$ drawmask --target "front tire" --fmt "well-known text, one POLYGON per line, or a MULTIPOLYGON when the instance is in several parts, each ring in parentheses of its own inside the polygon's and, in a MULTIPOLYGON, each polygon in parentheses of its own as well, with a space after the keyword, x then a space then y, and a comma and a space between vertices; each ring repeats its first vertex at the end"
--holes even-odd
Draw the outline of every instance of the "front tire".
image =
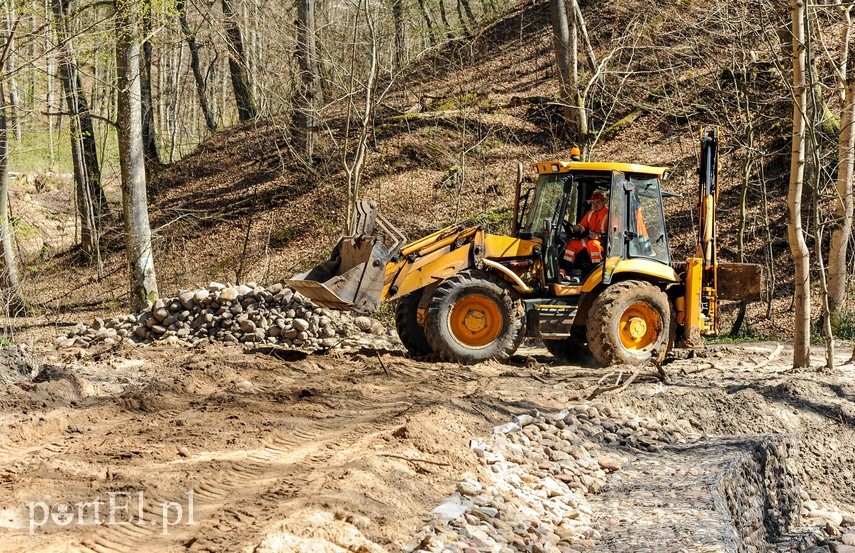
POLYGON ((514 354, 522 342, 525 334, 524 307, 516 294, 503 279, 477 270, 471 270, 459 273, 441 283, 429 300, 425 319, 425 333, 432 350, 444 361, 471 364, 489 359, 506 360, 514 354))
POLYGON ((623 281, 609 286, 596 298, 587 317, 588 325, 587 334, 588 346, 597 362, 604 366, 616 364, 641 365, 651 360, 661 362, 673 344, 676 324, 669 300, 666 294, 651 283, 640 281, 623 281))

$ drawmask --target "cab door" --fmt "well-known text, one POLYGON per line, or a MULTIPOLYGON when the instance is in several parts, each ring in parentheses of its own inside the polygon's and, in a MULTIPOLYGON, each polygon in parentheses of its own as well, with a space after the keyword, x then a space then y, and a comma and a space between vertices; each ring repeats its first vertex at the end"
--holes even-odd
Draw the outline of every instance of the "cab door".
POLYGON ((628 181, 624 172, 612 171, 611 192, 609 196, 608 233, 608 240, 604 265, 602 282, 606 285, 610 284, 614 271, 618 264, 625 256, 626 243, 625 238, 627 192, 632 189, 632 184, 628 181))

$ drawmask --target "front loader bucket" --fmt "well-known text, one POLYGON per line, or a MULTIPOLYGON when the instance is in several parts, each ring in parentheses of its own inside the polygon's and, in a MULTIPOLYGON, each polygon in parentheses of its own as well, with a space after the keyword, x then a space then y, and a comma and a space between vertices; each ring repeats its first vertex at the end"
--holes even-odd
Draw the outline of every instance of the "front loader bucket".
POLYGON ((343 310, 350 309, 362 312, 374 312, 380 307, 386 265, 390 257, 390 252, 385 244, 371 236, 361 235, 353 237, 342 237, 335 247, 329 260, 323 262, 306 273, 296 275, 284 284, 305 296, 320 306, 343 310))
POLYGON ((329 260, 323 262, 306 273, 297 274, 285 282, 287 286, 313 301, 316 305, 342 310, 352 310, 362 312, 374 312, 379 309, 384 282, 386 265, 407 238, 377 211, 375 203, 363 199, 354 206, 356 216, 351 235, 342 237, 334 248, 329 260), (374 236, 375 225, 379 227, 383 234, 393 242, 389 247, 380 236, 374 236))

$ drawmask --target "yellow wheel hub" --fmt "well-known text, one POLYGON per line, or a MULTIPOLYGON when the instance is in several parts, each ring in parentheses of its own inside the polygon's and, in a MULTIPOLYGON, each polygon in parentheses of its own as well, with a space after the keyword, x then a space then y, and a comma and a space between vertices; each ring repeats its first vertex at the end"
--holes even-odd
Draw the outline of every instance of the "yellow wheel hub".
POLYGON ((480 294, 469 294, 460 298, 452 307, 449 319, 449 328, 454 337, 462 344, 469 347, 483 347, 497 339, 502 329, 503 321, 500 307, 494 299, 480 294))
POLYGON ((643 302, 637 302, 628 307, 621 316, 618 328, 620 340, 623 346, 630 350, 642 350, 650 347, 656 343, 663 326, 663 321, 658 311, 648 304, 643 302))

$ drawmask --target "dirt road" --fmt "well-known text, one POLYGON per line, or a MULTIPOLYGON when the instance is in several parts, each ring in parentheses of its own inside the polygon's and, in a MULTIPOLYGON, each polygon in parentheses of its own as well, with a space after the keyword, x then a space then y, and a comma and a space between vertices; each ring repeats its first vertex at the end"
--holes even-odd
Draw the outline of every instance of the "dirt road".
MULTIPOLYGON (((35 379, 26 367, 0 366, 0 551, 398 551, 407 545, 466 471, 477 476, 485 469, 468 445, 517 413, 557 411, 616 381, 619 372, 558 364, 541 349, 523 349, 511 364, 485 363, 471 367, 413 361, 391 351, 317 355, 291 361, 216 344, 194 349, 155 345, 81 354, 69 350, 32 353, 42 364, 35 379)), ((600 393, 595 401, 704 434, 794 433, 799 438, 803 486, 816 506, 855 512, 855 424, 855 367, 844 366, 833 372, 787 370, 789 350, 774 343, 710 348, 699 357, 667 364, 668 384, 662 382, 653 370, 643 370, 626 389, 600 393)))

